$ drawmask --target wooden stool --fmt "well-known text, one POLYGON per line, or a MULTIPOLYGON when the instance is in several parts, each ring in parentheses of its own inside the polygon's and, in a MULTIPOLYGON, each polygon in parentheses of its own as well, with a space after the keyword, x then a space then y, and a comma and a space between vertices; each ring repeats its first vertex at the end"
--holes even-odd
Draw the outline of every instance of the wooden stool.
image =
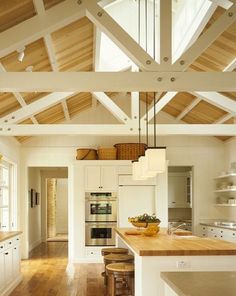
POLYGON ((111 296, 124 295, 134 296, 134 264, 130 263, 115 263, 111 264, 106 265, 106 273, 108 277, 107 294, 107 296, 111 296))
MULTIPOLYGON (((105 256, 104 257, 105 271, 108 264, 117 263, 122 263, 120 262, 127 263, 133 263, 134 261, 134 257, 133 255, 123 254, 112 254, 112 253, 105 256)), ((106 272, 102 273, 102 274, 104 277, 104 285, 107 285, 107 277, 106 272)))
POLYGON ((112 253, 113 254, 128 254, 128 249, 124 248, 120 248, 116 247, 118 248, 102 248, 101 251, 102 256, 105 256, 112 253))

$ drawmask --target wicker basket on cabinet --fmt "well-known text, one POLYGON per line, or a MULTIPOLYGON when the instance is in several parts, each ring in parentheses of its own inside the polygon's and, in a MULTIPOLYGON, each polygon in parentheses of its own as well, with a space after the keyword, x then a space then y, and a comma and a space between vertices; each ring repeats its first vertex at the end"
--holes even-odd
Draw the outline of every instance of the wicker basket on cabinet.
POLYGON ((117 158, 117 149, 114 147, 111 147, 107 148, 98 148, 98 159, 101 160, 116 160, 117 158))
POLYGON ((147 148, 147 145, 143 143, 119 143, 114 145, 117 149, 117 159, 120 160, 134 160, 139 158, 137 157, 144 155, 147 148))

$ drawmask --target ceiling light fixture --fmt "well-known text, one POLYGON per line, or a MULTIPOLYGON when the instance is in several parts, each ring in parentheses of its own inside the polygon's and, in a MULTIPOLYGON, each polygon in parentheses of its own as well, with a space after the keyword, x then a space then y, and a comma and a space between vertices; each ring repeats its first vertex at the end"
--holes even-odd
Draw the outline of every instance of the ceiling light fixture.
POLYGON ((28 72, 33 72, 33 66, 31 65, 27 67, 26 67, 25 71, 28 72))
POLYGON ((25 52, 25 47, 22 48, 18 50, 17 49, 18 54, 18 58, 17 56, 18 61, 22 62, 24 58, 25 55, 24 50, 25 52))
MULTIPOLYGON (((145 156, 141 156, 138 160, 133 163, 133 178, 136 180, 143 180, 154 177, 159 173, 163 173, 166 169, 166 147, 156 147, 156 137, 157 136, 156 129, 156 95, 154 91, 153 98, 154 106, 153 110, 154 114, 154 147, 148 147, 148 126, 149 122, 148 115, 148 94, 146 91, 146 143, 148 148, 145 153, 145 156)), ((156 54, 155 39, 156 35, 155 28, 156 23, 155 16, 155 11, 156 9, 155 4, 155 0, 153 2, 153 58, 155 59, 156 54)), ((147 40, 148 26, 147 21, 148 13, 147 0, 145 0, 145 32, 146 38, 145 37, 146 52, 147 50, 147 40)), ((140 0, 138 5, 138 39, 140 43, 140 0)), ((139 120, 139 142, 140 144, 140 124, 139 120)), ((140 121, 140 100, 139 102, 139 119, 140 121)))

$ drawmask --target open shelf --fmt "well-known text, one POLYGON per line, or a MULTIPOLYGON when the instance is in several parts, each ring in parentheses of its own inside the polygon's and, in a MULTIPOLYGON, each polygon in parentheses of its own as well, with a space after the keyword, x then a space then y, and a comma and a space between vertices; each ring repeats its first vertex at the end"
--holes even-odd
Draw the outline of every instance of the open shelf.
POLYGON ((231 177, 236 177, 236 173, 229 173, 227 174, 218 176, 213 179, 221 179, 231 177))
POLYGON ((236 188, 232 188, 234 189, 224 189, 216 190, 213 192, 236 192, 236 188))
POLYGON ((215 206, 224 207, 236 207, 236 204, 229 204, 225 203, 227 204, 215 204, 215 206))

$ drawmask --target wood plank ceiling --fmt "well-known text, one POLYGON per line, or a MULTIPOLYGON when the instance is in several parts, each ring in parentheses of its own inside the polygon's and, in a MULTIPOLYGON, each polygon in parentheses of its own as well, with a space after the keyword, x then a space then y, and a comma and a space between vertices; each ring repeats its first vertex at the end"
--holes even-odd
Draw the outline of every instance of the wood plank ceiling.
MULTIPOLYGON (((60 71, 93 71, 94 41, 94 25, 85 17, 50 34, 56 63, 56 68, 60 71)), ((198 58, 194 62, 187 71, 223 71, 228 64, 235 58, 236 50, 236 23, 234 23, 198 58)), ((0 58, 0 65, 4 71, 53 71, 53 66, 51 62, 45 40, 42 38, 26 46, 25 52, 25 56, 22 62, 17 61, 18 53, 15 51, 4 57, 0 58)), ((32 0, 0 0, 0 33, 36 15, 37 14, 32 0)), ((214 123, 228 113, 217 107, 202 100, 199 101, 181 120, 189 124, 198 123, 214 123)), ((182 92, 176 95, 162 110, 170 115, 176 119, 196 98, 193 94, 182 92)), ((67 106, 69 117, 72 118, 92 106, 92 97, 90 93, 79 93, 67 99, 65 102, 67 106)), ((60 103, 39 113, 34 116, 34 121, 41 124, 60 123, 65 121, 65 115, 62 104, 60 103)), ((4 116, 22 107, 16 98, 16 94, 8 93, 0 93, 0 117, 4 116)), ((26 104, 30 104, 46 95, 46 93, 21 93, 20 95, 26 104)), ((206 27, 205 30, 224 12, 224 9, 218 7, 206 27)), ((43 0, 44 4, 46 10, 66 0, 43 0)), ((231 99, 236 101, 236 93, 221 93, 231 99)), ((153 93, 148 93, 148 102, 152 105, 153 97, 153 93)), ((20 123, 29 124, 34 124, 30 118, 20 123)), ((20 142, 24 141, 29 137, 17 137, 20 142)), ((235 122, 232 118, 223 123, 227 124, 235 122)), ((146 98, 145 93, 140 94, 142 101, 146 98)), ((164 93, 160 93, 157 98, 160 100, 164 93)), ((221 137, 222 141, 228 139, 228 137, 221 137)))

